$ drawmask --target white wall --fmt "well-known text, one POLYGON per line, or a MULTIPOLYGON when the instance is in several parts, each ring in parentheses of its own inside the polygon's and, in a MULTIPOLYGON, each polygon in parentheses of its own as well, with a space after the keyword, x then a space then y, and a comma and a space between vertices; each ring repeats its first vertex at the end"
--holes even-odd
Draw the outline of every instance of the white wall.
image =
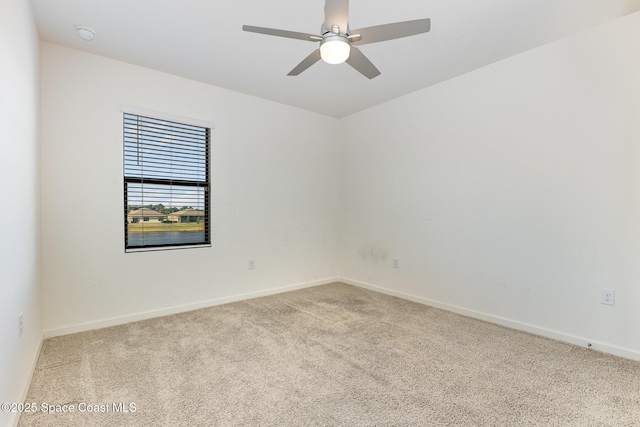
POLYGON ((337 244, 338 162, 337 120, 159 72, 43 42, 41 54, 42 70, 42 196, 44 325, 47 336, 110 323, 108 319, 123 317, 127 319, 171 312, 173 307, 190 308, 233 299, 244 294, 258 295, 275 288, 308 284, 332 278, 336 271, 334 249, 337 244), (212 247, 158 252, 124 253, 123 222, 122 115, 119 108, 122 104, 213 122, 211 157, 212 196, 211 201, 212 247), (255 258, 257 269, 248 271, 248 258, 255 258))
POLYGON ((640 359, 640 54, 640 12, 596 28, 525 53, 344 119, 341 124, 347 139, 342 151, 343 187, 341 206, 341 275, 356 282, 489 319, 586 345, 586 340, 594 341, 594 347, 640 359), (599 288, 608 286, 616 290, 616 306, 599 305, 599 288), (392 269, 392 258, 400 259, 400 269, 392 269))
MULTIPOLYGON (((42 328, 40 319, 39 278, 39 252, 40 244, 38 166, 38 66, 39 42, 28 1, 8 0, 0 3, 0 128, 2 132, 0 139, 0 197, 3 215, 0 233, 0 402, 19 402, 24 396, 42 337, 42 328), (18 313, 24 313, 24 333, 20 339, 18 331, 18 313)), ((10 413, 0 412, 0 425, 7 425, 13 421, 10 413)))

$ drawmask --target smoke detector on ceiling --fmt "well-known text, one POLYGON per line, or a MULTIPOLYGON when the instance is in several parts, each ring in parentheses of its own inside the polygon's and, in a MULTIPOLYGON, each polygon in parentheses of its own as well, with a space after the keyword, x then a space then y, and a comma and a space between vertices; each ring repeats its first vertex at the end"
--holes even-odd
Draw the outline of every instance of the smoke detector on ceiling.
POLYGON ((95 37, 95 32, 92 30, 88 28, 80 26, 76 26, 76 29, 78 33, 79 37, 86 41, 90 41, 94 39, 95 37))

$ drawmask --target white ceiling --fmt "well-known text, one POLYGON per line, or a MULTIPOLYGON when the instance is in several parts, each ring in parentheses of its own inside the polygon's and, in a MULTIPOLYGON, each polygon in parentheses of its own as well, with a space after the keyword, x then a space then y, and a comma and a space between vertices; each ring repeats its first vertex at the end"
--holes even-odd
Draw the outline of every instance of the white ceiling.
POLYGON ((370 81, 346 64, 328 65, 320 61, 297 77, 287 77, 287 73, 317 47, 314 43, 244 32, 240 29, 244 24, 318 34, 324 18, 324 0, 226 0, 30 0, 41 39, 46 41, 166 72, 229 89, 335 117, 342 117, 475 69, 621 16, 640 10, 640 0, 397 0, 350 0, 349 24, 352 29, 421 18, 431 18, 431 32, 407 38, 362 46, 361 50, 383 73, 370 81), (75 30, 76 25, 88 26, 98 34, 93 42, 87 42, 79 38, 75 30))

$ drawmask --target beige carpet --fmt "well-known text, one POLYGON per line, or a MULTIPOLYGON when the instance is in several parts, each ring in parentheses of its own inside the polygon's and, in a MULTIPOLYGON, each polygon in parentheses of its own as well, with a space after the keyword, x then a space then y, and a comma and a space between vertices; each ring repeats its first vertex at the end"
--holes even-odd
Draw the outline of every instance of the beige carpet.
POLYGON ((39 412, 22 416, 19 426, 464 426, 640 426, 640 363, 635 362, 512 330, 429 307, 338 283, 145 321, 46 340, 26 400, 37 404, 39 412), (75 413, 41 413, 42 402, 52 405, 74 405, 75 413), (77 412, 86 405, 107 405, 110 411, 101 413, 77 412), (114 412, 113 403, 135 404, 136 412, 114 412))

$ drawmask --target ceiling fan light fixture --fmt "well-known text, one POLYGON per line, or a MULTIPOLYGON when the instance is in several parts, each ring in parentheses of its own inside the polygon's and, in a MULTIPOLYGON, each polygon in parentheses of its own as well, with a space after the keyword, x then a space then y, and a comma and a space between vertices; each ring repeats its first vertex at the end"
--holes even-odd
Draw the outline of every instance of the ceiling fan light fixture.
POLYGON ((331 35, 333 36, 328 36, 323 39, 320 46, 320 53, 321 57, 326 63, 333 64, 340 64, 344 62, 349 58, 351 47, 349 42, 345 37, 338 35, 331 35))

